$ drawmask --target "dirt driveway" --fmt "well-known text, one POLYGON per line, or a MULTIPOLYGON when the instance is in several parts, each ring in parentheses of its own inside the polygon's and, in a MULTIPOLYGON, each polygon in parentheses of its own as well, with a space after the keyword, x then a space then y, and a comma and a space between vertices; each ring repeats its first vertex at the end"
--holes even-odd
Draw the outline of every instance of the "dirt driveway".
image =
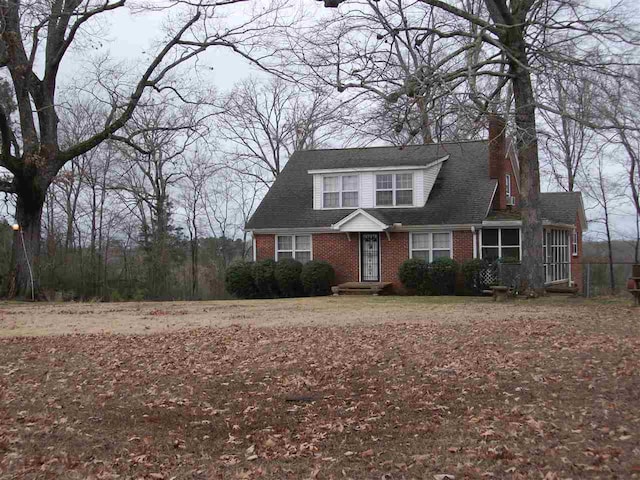
POLYGON ((605 322, 607 317, 632 316, 640 313, 623 302, 607 305, 576 299, 559 298, 496 304, 487 298, 361 297, 322 297, 317 298, 241 301, 177 302, 87 303, 32 304, 24 303, 0 303, 0 337, 95 333, 134 334, 177 331, 205 327, 224 327, 234 325, 262 327, 291 326, 348 326, 407 323, 436 324, 466 323, 485 319, 495 321, 512 319, 527 320, 556 318, 574 321, 597 313, 605 322))

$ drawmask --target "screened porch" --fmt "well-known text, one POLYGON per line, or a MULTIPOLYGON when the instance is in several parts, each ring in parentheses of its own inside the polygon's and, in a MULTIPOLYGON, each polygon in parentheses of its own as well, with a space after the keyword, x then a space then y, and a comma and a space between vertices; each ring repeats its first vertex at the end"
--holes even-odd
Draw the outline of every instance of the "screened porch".
MULTIPOLYGON (((480 231, 480 258, 491 262, 492 266, 487 273, 489 283, 493 281, 502 285, 515 285, 520 283, 520 265, 522 257, 522 250, 521 231, 519 227, 505 226, 506 227, 484 228, 480 231)), ((571 256, 577 253, 577 239, 572 229, 551 227, 544 227, 543 244, 543 251, 545 284, 571 283, 571 256)))

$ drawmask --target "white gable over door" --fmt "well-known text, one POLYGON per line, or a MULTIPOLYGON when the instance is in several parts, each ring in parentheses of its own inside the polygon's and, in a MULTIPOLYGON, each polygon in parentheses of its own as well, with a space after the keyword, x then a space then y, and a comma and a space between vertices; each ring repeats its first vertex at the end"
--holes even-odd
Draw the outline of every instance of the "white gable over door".
POLYGON ((332 225, 332 228, 341 232, 381 232, 387 230, 390 226, 382 222, 362 209, 358 209, 345 217, 338 222, 332 225))

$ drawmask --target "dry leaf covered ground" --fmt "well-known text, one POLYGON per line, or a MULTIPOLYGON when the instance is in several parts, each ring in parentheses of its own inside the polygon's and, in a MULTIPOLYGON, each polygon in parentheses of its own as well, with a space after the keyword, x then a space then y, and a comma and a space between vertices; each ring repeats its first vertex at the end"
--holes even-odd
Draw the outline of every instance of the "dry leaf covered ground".
POLYGON ((423 299, 380 297, 238 302, 44 305, 6 304, 0 306, 0 473, 1 478, 357 478, 392 479, 533 478, 537 479, 640 478, 640 311, 621 303, 601 304, 579 300, 525 301, 497 305, 482 299, 423 299))

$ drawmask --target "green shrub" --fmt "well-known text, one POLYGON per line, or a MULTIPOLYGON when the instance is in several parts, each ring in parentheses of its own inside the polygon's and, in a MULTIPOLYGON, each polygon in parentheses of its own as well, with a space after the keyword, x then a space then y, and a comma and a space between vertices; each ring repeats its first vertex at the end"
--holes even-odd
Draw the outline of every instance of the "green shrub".
POLYGON ((276 263, 273 259, 266 259, 256 262, 253 266, 253 278, 257 293, 260 298, 273 298, 279 296, 278 287, 275 275, 276 263))
POLYGON ((411 293, 423 294, 425 287, 425 282, 428 277, 428 266, 427 262, 421 259, 413 258, 415 259, 408 259, 401 264, 398 272, 400 280, 405 288, 411 293))
POLYGON ((455 293, 456 276, 458 269, 458 264, 453 259, 447 258, 438 258, 429 265, 429 278, 428 293, 434 295, 454 295, 455 293))
POLYGON ((461 265, 461 271, 463 276, 464 286, 464 294, 471 295, 476 295, 480 294, 489 287, 483 280, 482 272, 491 266, 488 261, 480 259, 473 259, 465 262, 461 265))
POLYGON ((225 278, 225 287, 228 292, 238 298, 255 298, 257 295, 257 290, 254 281, 252 263, 244 261, 236 261, 227 267, 225 278))
POLYGON ((285 258, 278 261, 275 268, 275 277, 280 295, 283 297, 295 297, 303 295, 303 287, 301 281, 302 264, 298 261, 289 258, 285 258))
POLYGON ((310 261, 303 266, 301 274, 301 280, 306 294, 312 296, 329 295, 335 279, 335 272, 332 266, 327 261, 310 261))

